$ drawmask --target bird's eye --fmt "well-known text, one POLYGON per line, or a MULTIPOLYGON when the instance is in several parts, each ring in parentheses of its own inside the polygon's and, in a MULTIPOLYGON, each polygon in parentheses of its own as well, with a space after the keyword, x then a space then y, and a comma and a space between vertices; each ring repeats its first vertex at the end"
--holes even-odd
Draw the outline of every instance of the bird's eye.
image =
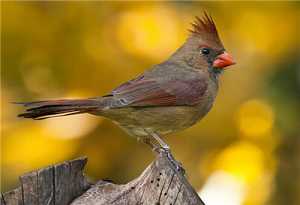
POLYGON ((207 48, 202 48, 201 50, 201 54, 206 55, 208 55, 210 52, 211 51, 207 48))

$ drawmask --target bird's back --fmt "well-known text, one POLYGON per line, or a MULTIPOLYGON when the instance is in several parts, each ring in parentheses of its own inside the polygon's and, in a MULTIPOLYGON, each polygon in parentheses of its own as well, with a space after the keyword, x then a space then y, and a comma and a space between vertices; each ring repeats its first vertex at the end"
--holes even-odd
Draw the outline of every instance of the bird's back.
POLYGON ((133 80, 126 83, 120 86, 114 90, 107 100, 116 105, 103 110, 103 109, 93 113, 109 118, 118 124, 130 134, 136 136, 144 136, 148 133, 143 129, 147 129, 164 134, 170 133, 190 127, 207 114, 211 107, 217 92, 217 80, 212 78, 209 74, 204 72, 187 67, 181 67, 185 65, 169 62, 158 65, 133 80), (153 85, 147 82, 154 78, 156 80, 153 85), (129 102, 133 97, 136 101, 129 102), (123 103, 115 103, 123 100, 123 103), (142 92, 141 97, 139 96, 139 92, 142 92), (125 106, 126 100, 129 104, 125 106), (154 90, 155 94, 150 94, 154 90), (138 97, 142 99, 137 100, 138 97))

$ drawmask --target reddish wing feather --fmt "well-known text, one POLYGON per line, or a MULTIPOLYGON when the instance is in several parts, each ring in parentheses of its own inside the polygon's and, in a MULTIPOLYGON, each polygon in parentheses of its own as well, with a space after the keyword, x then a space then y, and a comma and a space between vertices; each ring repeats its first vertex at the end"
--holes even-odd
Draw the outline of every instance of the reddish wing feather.
POLYGON ((207 83, 200 79, 192 79, 187 81, 178 80, 174 80, 166 82, 159 82, 154 79, 146 79, 142 76, 139 77, 122 85, 112 91, 113 96, 115 96, 117 100, 123 100, 122 106, 159 106, 194 105, 200 102, 207 88, 207 83))

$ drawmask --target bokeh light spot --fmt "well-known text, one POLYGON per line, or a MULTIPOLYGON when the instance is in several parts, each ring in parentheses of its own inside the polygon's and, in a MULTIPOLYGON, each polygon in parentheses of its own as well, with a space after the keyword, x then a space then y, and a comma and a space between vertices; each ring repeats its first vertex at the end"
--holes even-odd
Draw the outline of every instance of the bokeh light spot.
POLYGON ((79 138, 85 136, 89 133, 96 128, 102 118, 96 119, 96 117, 90 116, 86 114, 81 114, 77 115, 67 116, 57 118, 53 118, 43 121, 43 127, 46 132, 51 132, 53 136, 53 137, 58 138, 66 138, 64 139, 79 138))
POLYGON ((180 36, 182 29, 180 26, 178 17, 170 8, 166 7, 157 7, 154 9, 148 9, 130 10, 123 13, 120 17, 118 24, 118 39, 124 50, 133 55, 140 56, 146 56, 153 59, 163 59, 170 55, 172 51, 179 47, 181 41, 180 36))
POLYGON ((239 128, 242 134, 246 136, 253 137, 257 137, 258 138, 266 134, 272 129, 274 121, 274 114, 272 108, 268 104, 261 100, 250 100, 241 105, 238 111, 238 115, 237 119, 239 128))
POLYGON ((203 187, 199 193, 200 196, 206 204, 213 205, 241 205, 245 196, 246 190, 245 184, 242 183, 233 176, 228 173, 220 171, 216 171, 210 175, 203 187))
POLYGON ((215 168, 218 170, 222 170, 227 172, 234 176, 238 179, 245 183, 253 181, 257 179, 261 175, 263 171, 263 167, 264 155, 262 150, 258 147, 250 143, 246 142, 239 142, 228 147, 219 154, 216 161, 215 168))

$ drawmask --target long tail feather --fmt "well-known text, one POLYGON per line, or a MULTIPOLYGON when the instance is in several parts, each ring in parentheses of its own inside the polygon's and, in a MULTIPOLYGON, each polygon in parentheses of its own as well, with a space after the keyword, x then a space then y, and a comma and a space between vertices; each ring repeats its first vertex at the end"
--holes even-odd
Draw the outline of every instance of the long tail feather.
POLYGON ((81 100, 55 100, 45 101, 25 102, 17 103, 15 104, 20 104, 27 108, 25 112, 18 115, 18 117, 31 118, 37 120, 38 120, 55 117, 77 114, 88 112, 97 109, 101 106, 99 99, 85 99, 81 100))

